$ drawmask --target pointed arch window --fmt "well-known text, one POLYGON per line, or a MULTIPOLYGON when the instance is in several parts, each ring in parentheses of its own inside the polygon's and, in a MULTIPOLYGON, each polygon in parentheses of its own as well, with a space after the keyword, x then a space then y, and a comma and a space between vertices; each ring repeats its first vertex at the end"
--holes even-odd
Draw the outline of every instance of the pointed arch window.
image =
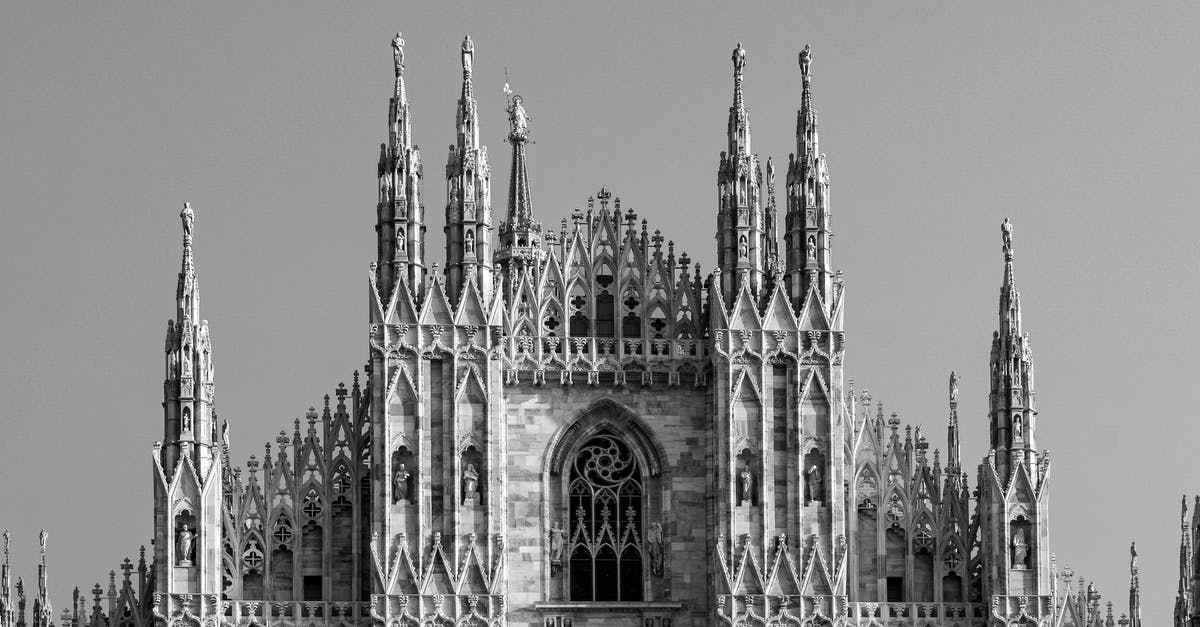
POLYGON ((567 553, 569 557, 569 592, 571 601, 642 601, 644 578, 642 546, 644 508, 642 474, 637 460, 625 442, 610 433, 599 433, 585 442, 571 462, 568 493, 570 523, 567 553))

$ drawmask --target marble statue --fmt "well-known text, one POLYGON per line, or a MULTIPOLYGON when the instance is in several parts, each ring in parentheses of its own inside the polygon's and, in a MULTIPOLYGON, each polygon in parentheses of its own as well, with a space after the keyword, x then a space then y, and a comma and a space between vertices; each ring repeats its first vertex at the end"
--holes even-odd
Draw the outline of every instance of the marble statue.
POLYGON ((820 502, 824 500, 823 487, 823 474, 821 469, 818 465, 814 464, 808 470, 806 474, 806 487, 808 494, 809 502, 820 502))
POLYGON ((409 485, 408 481, 410 476, 405 464, 399 464, 393 475, 393 484, 394 502, 407 502, 409 499, 409 485))
POLYGON ((552 574, 559 572, 562 568, 565 538, 565 531, 560 525, 556 520, 549 532, 549 551, 552 574))
POLYGON ((180 565, 190 565, 191 561, 194 544, 194 534, 185 523, 177 535, 177 545, 178 561, 180 565))
POLYGON ((397 32, 391 43, 393 53, 395 70, 399 73, 404 68, 404 55, 403 46, 406 44, 399 31, 397 32))
POLYGON ((1019 528, 1013 531, 1011 545, 1012 543, 1012 568, 1026 568, 1029 548, 1026 532, 1023 528, 1019 528))
POLYGON ((741 503, 752 503, 753 486, 754 478, 750 470, 744 468, 739 475, 741 484, 742 494, 741 503))
POLYGON ((957 402, 959 391, 959 377, 953 370, 950 375, 949 386, 949 395, 951 403, 957 402))
POLYGON ((468 464, 463 473, 463 498, 464 502, 478 495, 479 487, 479 474, 474 464, 468 464))
POLYGON ((646 537, 647 549, 650 560, 650 570, 653 575, 662 575, 663 569, 663 532, 662 525, 656 521, 651 524, 646 537))

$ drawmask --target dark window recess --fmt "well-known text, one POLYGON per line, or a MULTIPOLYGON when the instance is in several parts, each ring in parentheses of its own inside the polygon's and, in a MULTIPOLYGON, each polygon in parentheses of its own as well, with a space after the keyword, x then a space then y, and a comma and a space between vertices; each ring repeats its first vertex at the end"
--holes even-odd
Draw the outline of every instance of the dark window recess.
POLYGON ((303 600, 308 601, 317 601, 322 600, 323 593, 322 588, 322 577, 318 575, 307 575, 303 577, 303 600))
POLYGON ((609 338, 614 337, 615 333, 614 316, 614 298, 611 294, 605 293, 600 293, 596 299, 596 308, 595 333, 597 337, 609 338))
POLYGON ((904 602, 904 578, 899 576, 887 577, 887 602, 904 602))

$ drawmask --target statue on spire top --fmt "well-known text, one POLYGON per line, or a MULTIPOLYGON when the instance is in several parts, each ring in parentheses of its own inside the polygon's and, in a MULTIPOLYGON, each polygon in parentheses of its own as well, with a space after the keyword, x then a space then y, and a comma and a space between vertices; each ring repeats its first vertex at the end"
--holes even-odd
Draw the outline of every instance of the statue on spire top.
POLYGON ((190 206, 190 203, 185 202, 184 206, 180 214, 181 221, 182 221, 185 239, 189 241, 192 239, 194 224, 194 213, 190 206))
POLYGON ((510 138, 515 139, 524 139, 528 137, 528 123, 530 119, 523 107, 523 99, 520 95, 513 93, 507 81, 504 86, 504 91, 509 101, 509 105, 506 109, 509 115, 510 129, 510 138))
POLYGON ((1012 236, 1013 226, 1009 220, 1006 217, 1002 225, 1003 251, 1010 259, 1012 255, 1012 236))
POLYGON ((395 70, 398 75, 402 73, 404 66, 404 55, 403 46, 406 44, 399 31, 398 31, 392 41, 391 44, 393 52, 395 70))
POLYGON ((812 59, 811 46, 806 44, 804 48, 800 53, 799 58, 799 62, 803 76, 807 79, 810 75, 810 68, 812 59))
POLYGON ((742 72, 746 62, 746 51, 739 42, 733 51, 732 56, 732 61, 734 66, 735 74, 740 75, 742 72))
POLYGON ((473 52, 474 47, 472 41, 469 36, 466 36, 462 44, 462 62, 464 73, 470 74, 472 70, 473 52))

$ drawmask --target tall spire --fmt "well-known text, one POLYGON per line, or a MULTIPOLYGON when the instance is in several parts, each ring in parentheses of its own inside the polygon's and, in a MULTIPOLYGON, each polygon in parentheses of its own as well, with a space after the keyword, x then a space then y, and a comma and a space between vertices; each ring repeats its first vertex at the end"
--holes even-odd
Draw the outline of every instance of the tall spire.
POLYGON ((1030 464, 1034 461, 1035 453, 1036 410, 1033 374, 1032 353, 1028 337, 1022 330, 1020 297, 1013 278, 1013 225, 1006 219, 1002 225, 1002 248, 1005 264, 999 304, 998 330, 994 333, 991 355, 991 419, 992 449, 997 452, 997 467, 1002 476, 1007 476, 1007 468, 1019 458, 1030 464))
POLYGON ((14 627, 16 620, 16 609, 13 604, 11 593, 10 550, 9 546, 11 538, 9 530, 5 529, 3 533, 3 561, 0 565, 0 627, 14 627))
POLYGON ((746 62, 746 52, 739 42, 732 53, 734 92, 733 102, 729 110, 727 130, 727 150, 721 152, 718 176, 719 203, 717 233, 721 294, 726 305, 731 304, 744 285, 755 294, 760 294, 764 285, 770 253, 770 246, 765 232, 768 220, 763 214, 761 193, 762 175, 758 157, 751 152, 751 135, 748 114, 743 97, 743 79, 746 62))
POLYGON ((949 382, 949 402, 950 414, 948 430, 948 471, 952 474, 956 474, 961 467, 959 423, 957 410, 958 406, 959 378, 955 371, 951 371, 949 382))
POLYGON ((1130 569, 1131 575, 1129 595, 1129 627, 1142 627, 1140 604, 1140 584, 1135 543, 1131 542, 1130 549, 1130 569))
POLYGON ((46 549, 48 534, 44 529, 39 531, 39 541, 40 559, 38 567, 38 584, 37 595, 34 600, 33 615, 34 627, 51 627, 53 616, 53 612, 48 595, 48 576, 46 558, 46 549))
POLYGON ((419 148, 412 142, 411 117, 404 78, 405 62, 404 40, 398 31, 391 43, 393 53, 395 84, 389 107, 389 137, 386 143, 381 144, 378 167, 379 195, 377 210, 378 257, 376 265, 376 281, 385 304, 390 297, 397 280, 403 276, 409 288, 419 295, 425 274, 424 246, 425 238, 424 210, 421 197, 422 166, 419 148))
POLYGON ((487 150, 480 140, 477 104, 474 97, 472 84, 474 44, 468 35, 461 45, 462 77, 462 90, 457 109, 457 141, 450 148, 446 171, 447 178, 446 237, 446 274, 447 296, 455 304, 469 277, 473 277, 477 288, 486 300, 490 297, 492 281, 490 187, 490 169, 487 158, 487 150))
POLYGON ((499 226, 499 247, 495 261, 500 265, 507 298, 515 288, 513 278, 531 262, 541 260, 545 254, 541 247, 542 239, 542 225, 533 219, 526 153, 526 145, 530 143, 528 124, 530 119, 524 108, 522 96, 513 93, 506 81, 504 89, 508 103, 507 110, 510 130, 506 140, 512 145, 512 159, 507 213, 506 218, 499 226))
POLYGON ((1181 512, 1180 525, 1181 533, 1179 555, 1179 573, 1177 597, 1174 614, 1175 620, 1175 625, 1184 625, 1191 612, 1190 602, 1192 590, 1192 573, 1191 569, 1192 557, 1192 546, 1191 535, 1187 519, 1188 511, 1187 498, 1185 494, 1181 496, 1181 512))
POLYGON ((830 256, 831 234, 830 225, 828 171, 824 155, 819 150, 817 115, 812 104, 811 47, 806 45, 799 57, 802 81, 802 100, 797 119, 796 137, 797 149, 790 157, 787 178, 788 207, 786 221, 786 263, 785 281, 789 295, 797 308, 801 307, 809 292, 815 289, 828 307, 834 296, 832 289, 834 276, 830 256))

